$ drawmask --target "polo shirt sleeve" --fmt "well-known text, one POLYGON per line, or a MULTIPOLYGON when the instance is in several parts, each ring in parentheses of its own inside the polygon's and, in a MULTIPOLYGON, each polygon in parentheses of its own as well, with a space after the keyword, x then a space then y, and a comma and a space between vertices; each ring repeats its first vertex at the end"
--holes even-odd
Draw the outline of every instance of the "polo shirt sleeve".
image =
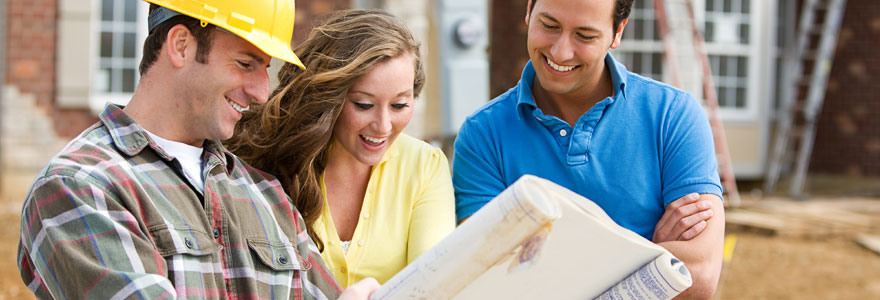
POLYGON ((494 137, 490 134, 492 122, 487 120, 481 122, 475 117, 471 117, 465 122, 460 129, 454 145, 453 172, 453 185, 455 190, 456 206, 456 214, 458 222, 470 216, 503 191, 506 187, 500 165, 494 137))
POLYGON ((681 197, 690 193, 714 194, 722 198, 722 190, 718 173, 712 132, 707 118, 704 111, 697 100, 688 93, 679 92, 668 110, 661 126, 661 148, 661 170, 664 206, 681 197))

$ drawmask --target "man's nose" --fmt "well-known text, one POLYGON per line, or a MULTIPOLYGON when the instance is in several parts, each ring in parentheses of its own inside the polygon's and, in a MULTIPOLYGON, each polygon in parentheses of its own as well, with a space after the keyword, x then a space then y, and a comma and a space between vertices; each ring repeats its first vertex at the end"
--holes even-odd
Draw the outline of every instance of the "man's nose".
POLYGON ((268 72, 266 69, 261 71, 255 72, 251 75, 245 88, 246 94, 250 97, 252 101, 261 104, 267 102, 270 93, 268 72))
POLYGON ((568 35, 562 34, 554 43, 551 48, 550 52, 555 63, 560 63, 573 58, 573 47, 571 39, 568 35))

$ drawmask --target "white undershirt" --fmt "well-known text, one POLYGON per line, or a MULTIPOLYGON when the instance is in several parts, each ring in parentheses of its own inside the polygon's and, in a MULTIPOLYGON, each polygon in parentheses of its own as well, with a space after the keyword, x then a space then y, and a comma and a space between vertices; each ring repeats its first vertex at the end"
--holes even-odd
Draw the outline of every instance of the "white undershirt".
POLYGON ((347 252, 350 247, 351 241, 341 241, 341 243, 342 249, 344 254, 347 254, 347 252))
POLYGON ((203 148, 193 146, 183 143, 167 140, 145 130, 155 143, 166 152, 177 159, 183 168, 183 173, 186 178, 197 190, 200 194, 204 194, 204 182, 202 176, 203 163, 202 162, 202 156, 203 148))

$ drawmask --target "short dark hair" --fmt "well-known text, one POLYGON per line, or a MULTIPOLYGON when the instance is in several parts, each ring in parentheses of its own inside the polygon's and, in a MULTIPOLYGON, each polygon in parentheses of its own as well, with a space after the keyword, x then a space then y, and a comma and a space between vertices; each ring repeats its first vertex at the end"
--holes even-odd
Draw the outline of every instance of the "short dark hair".
MULTIPOLYGON (((619 26, 623 20, 628 18, 630 14, 633 4, 634 0, 616 0, 613 15, 613 28, 614 32, 617 32, 619 26)), ((539 0, 531 0, 531 6, 529 9, 530 14, 534 9, 535 3, 539 0)))
MULTIPOLYGON (((158 58, 160 53, 161 48, 164 43, 171 28, 179 24, 184 24, 195 38, 197 43, 197 50, 195 60, 201 63, 206 63, 211 49, 212 35, 215 25, 209 24, 203 27, 200 20, 184 15, 179 15, 171 18, 155 27, 149 34, 144 42, 143 51, 143 56, 139 66, 139 72, 142 76, 158 58)), ((154 4, 150 4, 150 12, 159 7, 154 4)))

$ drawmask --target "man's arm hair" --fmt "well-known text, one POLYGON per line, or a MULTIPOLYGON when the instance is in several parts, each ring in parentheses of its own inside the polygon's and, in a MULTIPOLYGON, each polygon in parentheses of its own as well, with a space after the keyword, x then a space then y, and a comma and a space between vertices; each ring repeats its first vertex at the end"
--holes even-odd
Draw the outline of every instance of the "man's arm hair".
POLYGON ((680 240, 684 241, 692 239, 701 233, 706 228, 708 219, 710 219, 714 213, 711 209, 711 202, 702 200, 699 194, 695 193, 690 193, 668 204, 665 209, 660 221, 656 224, 652 241, 658 243, 669 241, 680 240))
POLYGON ((706 221, 707 225, 703 232, 691 239, 686 241, 677 240, 658 243, 684 262, 691 274, 694 284, 674 299, 709 299, 714 295, 720 276, 722 264, 725 220, 722 200, 715 194, 700 194, 700 201, 709 201, 714 215, 706 221))

